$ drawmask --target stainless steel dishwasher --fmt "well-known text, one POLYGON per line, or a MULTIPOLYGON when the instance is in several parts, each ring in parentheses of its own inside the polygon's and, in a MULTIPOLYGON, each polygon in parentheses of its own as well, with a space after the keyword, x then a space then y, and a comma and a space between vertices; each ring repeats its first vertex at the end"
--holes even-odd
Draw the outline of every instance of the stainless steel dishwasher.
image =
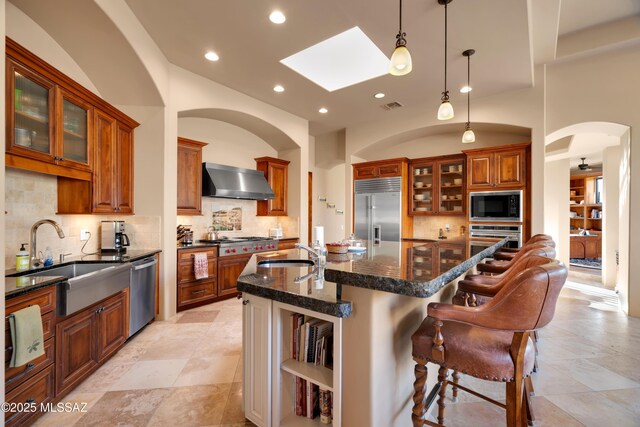
POLYGON ((155 256, 136 261, 132 263, 130 286, 130 314, 129 337, 133 335, 141 329, 154 318, 155 312, 155 296, 156 268, 157 260, 155 256))

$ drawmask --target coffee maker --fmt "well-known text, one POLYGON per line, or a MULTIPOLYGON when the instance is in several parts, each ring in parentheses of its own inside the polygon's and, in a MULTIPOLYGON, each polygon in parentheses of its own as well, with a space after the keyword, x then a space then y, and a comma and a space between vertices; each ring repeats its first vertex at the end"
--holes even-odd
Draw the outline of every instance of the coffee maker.
POLYGON ((130 246, 130 242, 128 237, 125 233, 125 225, 124 221, 102 221, 101 226, 101 252, 113 252, 122 253, 126 252, 126 246, 130 246))

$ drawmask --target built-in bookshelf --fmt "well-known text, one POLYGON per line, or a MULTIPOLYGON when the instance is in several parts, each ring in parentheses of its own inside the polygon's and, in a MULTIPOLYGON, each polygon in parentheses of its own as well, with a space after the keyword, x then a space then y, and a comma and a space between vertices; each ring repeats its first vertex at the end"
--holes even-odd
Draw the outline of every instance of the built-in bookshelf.
POLYGON ((274 356, 272 361, 274 410, 273 419, 275 425, 286 426, 341 426, 341 371, 342 367, 341 348, 342 323, 341 319, 275 301, 273 307, 273 319, 274 331, 273 338, 274 356))
POLYGON ((570 233, 574 234, 579 232, 581 229, 588 230, 597 234, 602 231, 602 205, 595 202, 596 198, 595 181, 598 176, 571 176, 570 181, 569 207, 570 227, 570 233))

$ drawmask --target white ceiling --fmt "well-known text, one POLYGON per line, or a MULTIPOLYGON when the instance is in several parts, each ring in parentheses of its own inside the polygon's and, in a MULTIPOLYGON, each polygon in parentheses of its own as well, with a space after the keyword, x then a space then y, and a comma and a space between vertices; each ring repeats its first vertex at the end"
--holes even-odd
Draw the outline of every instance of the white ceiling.
MULTIPOLYGON (((310 120, 310 132, 315 135, 359 123, 397 116, 410 109, 432 104, 435 116, 443 86, 444 40, 444 9, 436 0, 404 2, 403 30, 407 33, 407 41, 413 60, 413 72, 405 77, 383 76, 330 93, 281 64, 280 60, 357 25, 388 57, 392 53, 398 28, 398 0, 334 0, 312 1, 290 0, 235 0, 226 2, 206 0, 125 0, 170 62, 256 98, 310 120), (274 25, 268 19, 269 13, 278 7, 288 18, 283 25, 274 25), (220 60, 214 63, 205 60, 202 55, 209 49, 218 52, 220 60), (381 105, 393 101, 399 102, 406 107, 387 112, 381 105), (278 95, 272 89, 275 84, 282 84, 286 90, 278 95), (318 113, 319 106, 326 106, 330 112, 324 116, 318 113), (375 92, 385 92, 385 99, 373 99, 375 92)), ((460 53, 472 47, 478 52, 472 57, 472 80, 475 96, 482 96, 531 86, 531 60, 526 0, 456 0, 449 4, 449 88, 453 103, 462 106, 466 98, 457 91, 466 80, 466 60, 460 53)))
POLYGON ((640 14, 640 0, 561 0, 561 8, 559 34, 560 36, 574 32, 583 30, 594 26, 624 18, 632 15, 636 15, 640 14))

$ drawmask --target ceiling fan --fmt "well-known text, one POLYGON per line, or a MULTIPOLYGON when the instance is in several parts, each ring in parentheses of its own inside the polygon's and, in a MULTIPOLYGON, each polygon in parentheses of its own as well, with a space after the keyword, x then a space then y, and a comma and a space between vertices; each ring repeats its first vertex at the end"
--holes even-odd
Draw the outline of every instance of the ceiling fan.
POLYGON ((588 163, 587 165, 585 162, 585 159, 587 158, 581 158, 582 162, 582 163, 578 165, 578 168, 582 171, 590 171, 592 170, 588 163))

